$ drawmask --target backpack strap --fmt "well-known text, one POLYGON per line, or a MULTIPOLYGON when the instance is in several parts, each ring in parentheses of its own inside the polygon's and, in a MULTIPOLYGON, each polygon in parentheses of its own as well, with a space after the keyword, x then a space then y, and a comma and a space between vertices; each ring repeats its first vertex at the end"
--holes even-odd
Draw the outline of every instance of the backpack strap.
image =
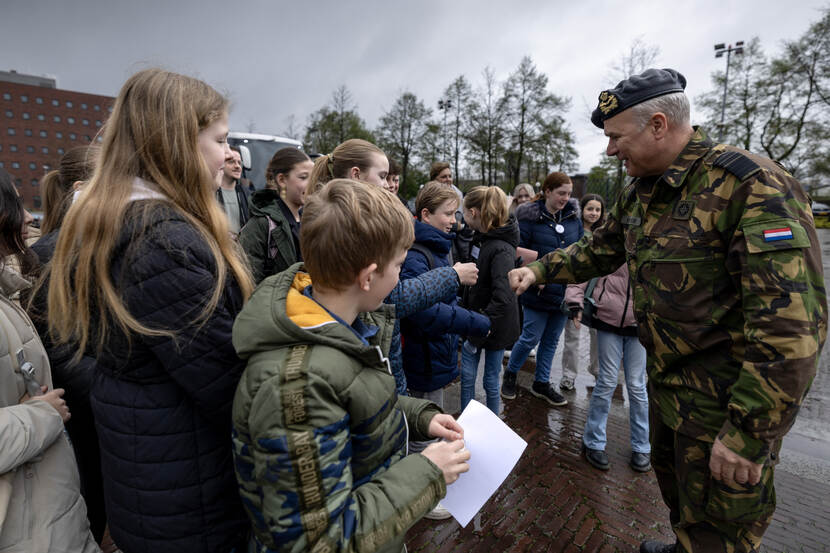
POLYGON ((418 243, 413 243, 410 248, 410 249, 418 252, 425 256, 427 260, 428 264, 428 268, 431 270, 435 268, 435 258, 433 253, 430 249, 423 245, 418 243))

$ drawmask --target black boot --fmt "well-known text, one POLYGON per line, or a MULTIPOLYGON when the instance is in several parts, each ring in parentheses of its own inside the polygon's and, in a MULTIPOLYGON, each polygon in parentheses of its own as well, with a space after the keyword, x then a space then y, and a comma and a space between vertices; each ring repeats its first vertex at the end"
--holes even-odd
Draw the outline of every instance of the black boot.
POLYGON ((507 399, 513 399, 517 396, 516 387, 516 380, 517 374, 512 372, 508 370, 505 370, 502 383, 501 394, 502 398, 507 399))

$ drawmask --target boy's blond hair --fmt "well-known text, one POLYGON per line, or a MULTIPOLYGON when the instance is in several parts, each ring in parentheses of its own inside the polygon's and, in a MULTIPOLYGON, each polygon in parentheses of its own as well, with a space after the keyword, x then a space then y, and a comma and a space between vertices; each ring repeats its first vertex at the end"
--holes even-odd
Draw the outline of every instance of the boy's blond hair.
POLYGON ((460 203, 460 199, 457 192, 450 185, 435 181, 429 181, 420 189, 416 197, 416 215, 420 220, 423 209, 427 209, 432 215, 444 203, 449 200, 455 200, 457 209, 460 203))
POLYGON ((307 199, 301 219, 300 245, 305 266, 315 286, 341 290, 349 286, 363 269, 376 262, 381 273, 397 255, 410 247, 414 240, 413 222, 411 215, 397 198, 387 190, 374 185, 349 179, 335 179, 330 181, 318 192, 307 199))

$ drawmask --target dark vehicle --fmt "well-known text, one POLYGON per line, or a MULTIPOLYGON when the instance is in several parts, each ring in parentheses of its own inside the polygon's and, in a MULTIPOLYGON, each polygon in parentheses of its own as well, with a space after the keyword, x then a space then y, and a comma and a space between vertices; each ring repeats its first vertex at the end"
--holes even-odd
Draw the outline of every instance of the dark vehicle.
POLYGON ((276 151, 288 147, 302 149, 302 143, 294 139, 271 135, 235 132, 229 132, 228 137, 228 143, 233 146, 239 146, 241 154, 243 169, 243 180, 247 179, 257 190, 265 187, 265 171, 269 162, 276 151))

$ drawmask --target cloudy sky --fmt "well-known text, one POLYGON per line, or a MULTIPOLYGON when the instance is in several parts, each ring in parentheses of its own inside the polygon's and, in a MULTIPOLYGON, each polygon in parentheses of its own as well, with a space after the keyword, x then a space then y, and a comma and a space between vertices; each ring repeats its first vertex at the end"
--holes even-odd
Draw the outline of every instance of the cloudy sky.
POLYGON ((687 92, 692 99, 711 88, 711 72, 724 67, 724 59, 714 59, 713 44, 760 37, 767 53, 778 52, 782 41, 800 36, 830 0, 765 0, 581 1, 407 0, 297 1, 269 0, 218 2, 214 0, 3 0, 0 9, 0 69, 55 76, 60 88, 114 96, 130 73, 152 65, 200 77, 232 98, 231 129, 245 131, 252 121, 257 132, 282 134, 293 114, 296 128, 302 130, 309 114, 328 102, 334 89, 344 83, 352 93, 360 114, 372 128, 403 90, 412 91, 434 110, 444 88, 461 73, 477 88, 484 67, 491 66, 500 80, 508 76, 526 54, 549 76, 549 91, 572 98, 568 121, 576 137, 580 169, 585 172, 600 159, 605 143, 601 133, 588 119, 599 91, 615 84, 611 68, 637 38, 660 49, 657 65, 679 69, 688 79, 687 92))

